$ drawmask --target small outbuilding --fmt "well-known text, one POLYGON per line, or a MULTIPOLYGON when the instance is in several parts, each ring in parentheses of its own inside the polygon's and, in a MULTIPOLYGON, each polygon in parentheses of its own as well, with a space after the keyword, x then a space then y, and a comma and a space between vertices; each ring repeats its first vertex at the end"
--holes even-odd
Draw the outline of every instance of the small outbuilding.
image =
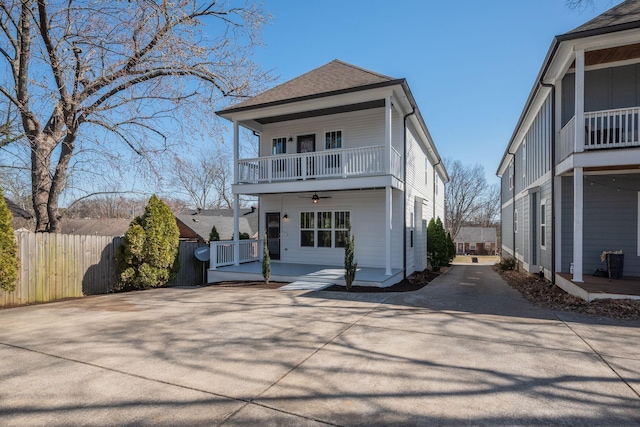
POLYGON ((457 254, 474 255, 495 255, 497 246, 497 236, 496 229, 491 227, 462 227, 454 239, 457 254))

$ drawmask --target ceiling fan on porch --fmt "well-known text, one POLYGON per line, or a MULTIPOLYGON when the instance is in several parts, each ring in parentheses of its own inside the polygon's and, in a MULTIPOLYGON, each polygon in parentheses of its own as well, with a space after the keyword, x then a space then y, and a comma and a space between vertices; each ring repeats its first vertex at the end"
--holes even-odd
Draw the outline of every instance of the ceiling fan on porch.
MULTIPOLYGON (((311 200, 313 204, 317 204, 318 203, 320 199, 327 199, 332 197, 330 196, 318 196, 316 191, 314 194, 311 198, 311 200)), ((301 198, 306 198, 309 196, 298 196, 301 198)))

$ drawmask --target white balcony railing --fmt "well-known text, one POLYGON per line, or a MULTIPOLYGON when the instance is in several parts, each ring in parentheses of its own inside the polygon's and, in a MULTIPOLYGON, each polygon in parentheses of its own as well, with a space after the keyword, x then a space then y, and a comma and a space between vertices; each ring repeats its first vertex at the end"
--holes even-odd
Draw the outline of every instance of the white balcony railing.
POLYGON ((392 148, 391 153, 390 164, 385 166, 385 146, 373 146, 350 149, 334 149, 307 153, 287 154, 238 160, 238 183, 259 183, 298 180, 304 180, 312 178, 330 178, 388 174, 401 178, 402 162, 400 154, 392 148))
MULTIPOLYGON (((638 131, 638 124, 640 112, 640 107, 606 110, 591 112, 585 112, 585 131, 584 150, 592 150, 640 146, 638 131)), ((575 116, 561 129, 557 153, 558 161, 562 161, 575 151, 575 116)))
POLYGON ((252 239, 250 240, 228 241, 214 241, 210 242, 210 268, 215 270, 219 267, 249 262, 260 260, 262 255, 262 239, 252 239), (238 246, 239 259, 237 263, 235 259, 236 246, 238 246))
POLYGON ((561 161, 567 158, 571 154, 573 153, 575 145, 575 117, 573 117, 562 129, 560 133, 559 143, 557 147, 557 161, 561 161))
POLYGON ((585 113, 585 150, 626 147, 635 146, 640 146, 638 138, 638 116, 640 112, 640 107, 631 108, 608 110, 585 113))

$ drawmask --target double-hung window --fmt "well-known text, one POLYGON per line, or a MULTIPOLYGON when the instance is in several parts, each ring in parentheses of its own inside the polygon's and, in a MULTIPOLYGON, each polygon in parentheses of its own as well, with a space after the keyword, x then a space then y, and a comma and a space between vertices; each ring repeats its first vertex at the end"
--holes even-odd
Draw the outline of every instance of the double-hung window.
POLYGON ((340 248, 344 247, 345 241, 349 236, 350 216, 350 212, 346 211, 321 211, 319 212, 301 212, 300 217, 300 243, 301 247, 333 248, 340 248))
POLYGON ((273 138, 272 141, 272 155, 285 154, 286 154, 286 147, 287 141, 286 137, 282 137, 284 138, 273 138))

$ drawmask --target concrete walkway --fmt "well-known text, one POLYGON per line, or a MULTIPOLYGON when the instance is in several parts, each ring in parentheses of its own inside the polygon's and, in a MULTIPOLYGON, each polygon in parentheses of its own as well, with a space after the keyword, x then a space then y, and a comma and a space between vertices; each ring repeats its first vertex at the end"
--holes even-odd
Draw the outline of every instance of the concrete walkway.
POLYGON ((640 323, 613 321, 535 308, 499 279, 489 266, 456 266, 421 291, 401 294, 359 294, 231 288, 163 289, 97 297, 0 311, 0 425, 309 425, 640 425, 640 323))

